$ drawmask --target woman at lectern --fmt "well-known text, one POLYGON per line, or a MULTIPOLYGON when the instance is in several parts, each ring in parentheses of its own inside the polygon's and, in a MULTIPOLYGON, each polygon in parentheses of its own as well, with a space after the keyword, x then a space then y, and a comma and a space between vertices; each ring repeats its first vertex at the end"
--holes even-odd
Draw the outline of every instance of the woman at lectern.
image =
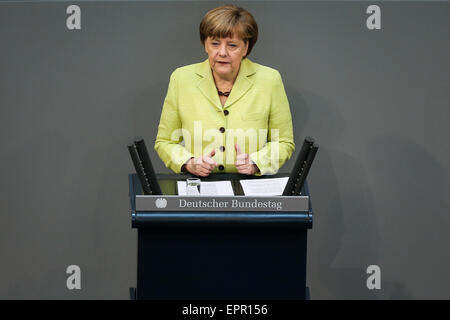
POLYGON ((237 172, 249 175, 259 175, 274 174, 291 156, 295 149, 290 108, 281 77, 277 70, 250 61, 248 57, 257 40, 258 28, 253 16, 247 10, 231 5, 225 5, 213 9, 206 13, 200 24, 200 38, 208 58, 202 62, 178 68, 172 73, 163 107, 154 148, 166 166, 176 173, 189 172, 198 176, 207 176, 212 172, 237 172))

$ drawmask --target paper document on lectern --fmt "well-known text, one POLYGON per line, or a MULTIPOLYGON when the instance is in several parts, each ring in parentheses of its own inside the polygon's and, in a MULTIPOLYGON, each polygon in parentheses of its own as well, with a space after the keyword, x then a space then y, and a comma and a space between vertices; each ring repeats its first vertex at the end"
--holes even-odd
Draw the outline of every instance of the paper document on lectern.
POLYGON ((288 181, 289 177, 284 177, 280 178, 256 179, 241 180, 240 182, 242 186, 245 196, 269 196, 282 195, 285 187, 288 181))
MULTIPOLYGON (((232 186, 231 181, 201 181, 200 194, 202 196, 226 196, 230 195, 233 196, 234 194, 232 186)), ((178 191, 178 195, 187 195, 186 190, 186 181, 178 181, 177 183, 178 191)))

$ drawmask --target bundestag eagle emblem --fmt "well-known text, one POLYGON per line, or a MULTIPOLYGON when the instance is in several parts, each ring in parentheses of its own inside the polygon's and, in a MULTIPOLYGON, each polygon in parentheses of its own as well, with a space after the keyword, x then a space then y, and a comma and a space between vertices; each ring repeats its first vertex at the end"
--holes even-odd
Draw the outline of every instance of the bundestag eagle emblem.
POLYGON ((166 208, 167 204, 167 200, 163 198, 159 198, 155 200, 155 204, 157 208, 166 208))

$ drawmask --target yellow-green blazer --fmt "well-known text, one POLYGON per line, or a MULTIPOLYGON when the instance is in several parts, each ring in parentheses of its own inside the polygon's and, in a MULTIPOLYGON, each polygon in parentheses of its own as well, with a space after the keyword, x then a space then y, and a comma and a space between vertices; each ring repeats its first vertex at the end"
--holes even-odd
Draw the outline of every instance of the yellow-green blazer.
POLYGON ((165 165, 176 173, 180 173, 182 165, 192 157, 199 157, 215 149, 216 153, 213 159, 219 164, 212 172, 237 172, 234 163, 236 158, 235 143, 240 145, 242 152, 248 153, 260 170, 259 175, 274 174, 291 156, 295 148, 290 109, 280 74, 277 70, 252 62, 246 58, 242 60, 238 75, 225 105, 221 105, 208 60, 176 69, 171 75, 168 90, 163 107, 154 148, 165 165))

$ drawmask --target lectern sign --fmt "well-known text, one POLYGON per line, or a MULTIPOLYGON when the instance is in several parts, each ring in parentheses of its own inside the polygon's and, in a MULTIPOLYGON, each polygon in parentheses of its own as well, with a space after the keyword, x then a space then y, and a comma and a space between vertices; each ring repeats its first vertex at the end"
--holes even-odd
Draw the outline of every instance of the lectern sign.
POLYGON ((223 211, 268 212, 305 212, 309 210, 309 196, 272 196, 268 197, 236 196, 176 196, 154 195, 136 195, 136 210, 139 211, 204 211, 223 211))

